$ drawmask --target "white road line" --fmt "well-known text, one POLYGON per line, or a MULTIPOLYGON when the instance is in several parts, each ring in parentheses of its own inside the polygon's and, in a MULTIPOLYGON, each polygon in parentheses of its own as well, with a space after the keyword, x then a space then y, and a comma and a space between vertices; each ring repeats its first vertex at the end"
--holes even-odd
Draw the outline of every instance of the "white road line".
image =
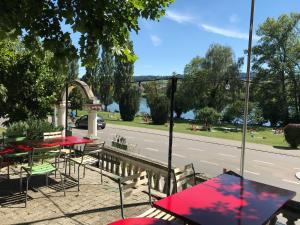
POLYGON ((188 148, 188 149, 193 151, 204 152, 205 150, 197 148, 191 147, 188 148))
POLYGON ((270 165, 274 165, 274 163, 272 163, 264 161, 257 160, 253 160, 254 162, 266 164, 270 165))
POLYGON ((174 153, 171 155, 181 158, 185 158, 187 157, 176 153, 174 153))
POLYGON ((216 154, 227 157, 236 158, 237 156, 229 154, 219 153, 216 154))
MULTIPOLYGON (((261 174, 259 173, 247 170, 244 170, 244 172, 252 174, 259 176, 261 174)), ((236 170, 240 171, 239 167, 238 169, 237 167, 236 170)))
POLYGON ((150 143, 154 143, 156 141, 153 140, 145 139, 142 141, 150 143))
POLYGON ((144 149, 151 151, 158 152, 159 152, 159 150, 154 148, 147 147, 147 148, 144 149))
POLYGON ((293 168, 296 170, 300 170, 300 168, 293 168))
POLYGON ((282 181, 289 183, 300 185, 300 182, 297 182, 292 180, 282 179, 282 181))
POLYGON ((200 160, 200 162, 212 165, 216 166, 220 165, 216 163, 203 160, 200 160))

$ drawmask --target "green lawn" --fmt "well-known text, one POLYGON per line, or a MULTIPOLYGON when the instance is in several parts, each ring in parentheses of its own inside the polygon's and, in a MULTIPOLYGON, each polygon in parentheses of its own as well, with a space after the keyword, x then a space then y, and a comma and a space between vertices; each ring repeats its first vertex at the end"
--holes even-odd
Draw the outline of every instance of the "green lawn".
MULTIPOLYGON (((192 134, 203 136, 219 138, 227 139, 240 141, 242 138, 242 129, 240 126, 237 131, 233 131, 235 127, 232 125, 226 125, 214 126, 211 132, 207 131, 202 131, 198 130, 196 131, 192 131, 192 125, 184 120, 176 120, 175 122, 174 131, 183 133, 192 134), (229 128, 233 129, 231 131, 225 130, 229 128)), ((247 137, 247 141, 250 142, 274 146, 287 147, 288 145, 285 140, 283 135, 274 135, 271 128, 261 127, 255 127, 252 132, 252 136, 248 131, 247 137)), ((145 124, 142 119, 142 117, 136 117, 134 121, 130 122, 122 121, 121 122, 119 113, 100 112, 97 114, 102 116, 108 124, 114 124, 130 126, 137 127, 148 128, 162 130, 169 130, 168 125, 161 125, 145 124)), ((79 111, 78 114, 80 116, 87 113, 84 111, 79 111)))

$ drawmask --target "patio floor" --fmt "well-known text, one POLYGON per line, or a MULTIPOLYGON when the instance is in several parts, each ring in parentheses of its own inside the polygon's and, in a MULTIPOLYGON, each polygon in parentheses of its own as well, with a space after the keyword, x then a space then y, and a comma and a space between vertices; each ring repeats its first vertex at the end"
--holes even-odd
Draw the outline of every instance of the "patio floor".
MULTIPOLYGON (((119 191, 117 183, 104 176, 102 185, 99 173, 88 169, 86 171, 86 177, 80 180, 80 192, 77 191, 77 184, 71 180, 67 180, 65 185, 66 191, 65 198, 58 178, 54 180, 54 175, 50 176, 48 188, 45 184, 45 177, 41 176, 33 177, 29 184, 37 190, 30 189, 28 193, 29 199, 27 203, 27 208, 24 208, 25 195, 20 193, 19 188, 19 175, 11 176, 11 180, 4 179, 3 176, 6 172, 3 168, 0 173, 0 224, 4 225, 11 224, 98 224, 103 225, 113 221, 121 219, 120 208, 120 202, 119 191)), ((139 216, 138 215, 150 208, 147 195, 143 193, 142 192, 125 199, 125 217, 139 216)), ((13 170, 19 171, 19 169, 13 168, 13 170)))

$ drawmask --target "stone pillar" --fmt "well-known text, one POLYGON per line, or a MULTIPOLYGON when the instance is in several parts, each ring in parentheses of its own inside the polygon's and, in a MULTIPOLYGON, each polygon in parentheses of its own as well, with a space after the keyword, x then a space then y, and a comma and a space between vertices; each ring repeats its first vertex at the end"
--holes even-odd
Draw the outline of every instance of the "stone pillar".
POLYGON ((60 126, 61 126, 65 129, 66 124, 65 123, 66 111, 65 102, 61 102, 59 103, 61 104, 57 105, 57 125, 60 126))
POLYGON ((88 113, 88 137, 93 139, 97 137, 97 111, 92 109, 90 109, 88 113))
POLYGON ((57 119, 57 108, 58 108, 56 104, 55 104, 53 108, 52 125, 53 124, 56 128, 58 126, 57 119))

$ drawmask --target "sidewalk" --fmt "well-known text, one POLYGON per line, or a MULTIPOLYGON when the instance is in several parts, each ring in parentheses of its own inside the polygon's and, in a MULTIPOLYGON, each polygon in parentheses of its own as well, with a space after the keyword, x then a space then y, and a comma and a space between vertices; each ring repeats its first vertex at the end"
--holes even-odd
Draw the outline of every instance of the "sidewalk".
MULTIPOLYGON (((174 132, 173 135, 174 138, 181 139, 191 140, 209 143, 240 148, 241 148, 241 141, 239 141, 225 139, 208 137, 196 135, 174 132)), ((282 149, 271 147, 273 146, 251 143, 246 143, 246 149, 256 151, 272 152, 270 153, 285 155, 295 157, 299 157, 300 159, 300 150, 295 149, 286 149, 282 148, 282 149)), ((137 132, 141 133, 145 133, 163 136, 169 136, 169 132, 167 131, 157 130, 153 129, 143 128, 128 126, 111 124, 107 124, 107 128, 119 129, 124 130, 137 132)))

